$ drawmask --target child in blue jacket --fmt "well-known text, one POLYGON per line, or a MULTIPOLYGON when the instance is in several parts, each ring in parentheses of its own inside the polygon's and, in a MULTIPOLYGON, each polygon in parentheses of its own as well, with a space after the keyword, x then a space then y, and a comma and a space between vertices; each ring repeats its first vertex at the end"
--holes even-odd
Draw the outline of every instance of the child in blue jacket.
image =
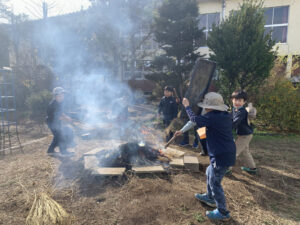
POLYGON ((235 143, 236 143, 237 153, 237 157, 241 156, 240 157, 244 164, 244 165, 241 169, 251 174, 256 174, 257 170, 256 165, 252 156, 249 150, 249 145, 252 139, 253 135, 253 130, 248 121, 248 112, 244 106, 247 100, 247 93, 243 91, 239 90, 232 93, 231 97, 233 105, 232 116, 233 124, 233 128, 235 129, 237 136, 235 143))
MULTIPOLYGON (((170 86, 166 86, 164 89, 164 95, 161 100, 158 107, 158 114, 162 114, 163 116, 163 123, 166 129, 169 126, 173 119, 177 117, 178 109, 178 105, 175 98, 173 97, 174 89, 170 86)), ((170 131, 166 138, 167 143, 173 136, 173 132, 170 131)))
MULTIPOLYGON (((236 155, 236 149, 232 133, 232 120, 231 116, 227 111, 228 107, 224 103, 222 96, 219 93, 211 92, 206 94, 203 102, 198 104, 201 107, 207 112, 203 115, 196 116, 189 105, 189 101, 185 98, 182 102, 190 119, 190 121, 196 123, 198 127, 206 127, 206 137, 208 154, 210 158, 210 164, 206 170, 207 182, 207 192, 204 194, 195 193, 195 197, 202 202, 212 207, 216 207, 215 210, 206 212, 207 217, 214 220, 222 220, 230 218, 230 214, 226 207, 225 197, 221 182, 225 174, 229 167, 235 165, 236 155)), ((183 133, 180 131, 176 131, 175 135, 178 136, 183 133)))

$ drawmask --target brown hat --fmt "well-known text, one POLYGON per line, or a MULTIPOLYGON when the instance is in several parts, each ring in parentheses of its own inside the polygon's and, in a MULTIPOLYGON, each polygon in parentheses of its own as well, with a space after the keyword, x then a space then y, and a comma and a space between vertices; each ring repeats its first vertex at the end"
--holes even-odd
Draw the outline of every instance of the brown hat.
POLYGON ((203 102, 198 103, 197 105, 202 108, 207 109, 212 109, 222 111, 227 111, 229 107, 228 106, 224 104, 223 97, 218 93, 214 92, 210 92, 205 95, 203 102))

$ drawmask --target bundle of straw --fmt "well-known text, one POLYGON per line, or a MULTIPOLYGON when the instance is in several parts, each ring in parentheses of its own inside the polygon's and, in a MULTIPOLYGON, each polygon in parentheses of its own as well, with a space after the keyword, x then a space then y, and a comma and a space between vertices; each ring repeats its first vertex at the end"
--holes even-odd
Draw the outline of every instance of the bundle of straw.
POLYGON ((32 207, 26 220, 26 225, 70 225, 71 223, 71 218, 67 212, 55 201, 46 194, 42 193, 35 197, 32 207))

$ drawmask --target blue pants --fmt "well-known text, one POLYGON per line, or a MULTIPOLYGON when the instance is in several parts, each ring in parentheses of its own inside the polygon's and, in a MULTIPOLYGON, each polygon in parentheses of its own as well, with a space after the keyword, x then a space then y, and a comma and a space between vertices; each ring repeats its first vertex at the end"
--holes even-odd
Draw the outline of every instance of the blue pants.
POLYGON ((226 207, 226 202, 224 193, 223 189, 221 185, 221 182, 228 168, 229 167, 221 167, 216 165, 216 163, 211 163, 207 168, 206 172, 207 180, 207 193, 208 197, 215 200, 218 209, 222 214, 227 215, 229 212, 226 207))

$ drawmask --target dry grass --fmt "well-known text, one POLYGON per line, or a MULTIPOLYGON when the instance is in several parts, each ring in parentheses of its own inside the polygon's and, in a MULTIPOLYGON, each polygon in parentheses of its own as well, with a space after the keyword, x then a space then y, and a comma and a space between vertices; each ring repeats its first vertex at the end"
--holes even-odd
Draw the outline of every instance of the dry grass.
POLYGON ((71 218, 67 212, 62 208, 60 204, 59 204, 48 196, 47 194, 43 193, 42 193, 35 197, 32 207, 26 220, 26 225, 42 225, 40 224, 49 225, 71 225, 71 218))
MULTIPOLYGON (((72 225, 124 224, 128 225, 135 224, 139 225, 146 224, 184 224, 188 225, 197 224, 214 224, 205 218, 205 210, 211 209, 195 201, 194 192, 204 192, 206 187, 204 168, 200 173, 196 174, 181 171, 165 176, 134 176, 130 175, 122 180, 114 179, 96 179, 90 176, 83 168, 82 154, 100 145, 107 146, 112 144, 101 140, 80 141, 78 146, 75 150, 76 154, 73 159, 61 158, 51 158, 45 154, 50 138, 44 141, 25 146, 23 154, 17 152, 12 155, 7 155, 1 158, 0 169, 0 224, 11 225, 25 224, 26 218, 29 214, 35 197, 35 193, 46 192, 74 218, 72 225)), ((268 138, 255 137, 251 145, 251 149, 260 170, 258 176, 252 176, 240 171, 238 165, 234 169, 233 176, 224 178, 223 184, 229 209, 233 218, 229 221, 215 224, 263 224, 269 225, 274 224, 300 224, 300 198, 299 194, 300 184, 299 146, 300 142, 299 138, 268 138)), ((201 163, 205 165, 208 163, 208 158, 200 158, 201 163)), ((191 154, 197 154, 190 150, 186 150, 191 154)))

